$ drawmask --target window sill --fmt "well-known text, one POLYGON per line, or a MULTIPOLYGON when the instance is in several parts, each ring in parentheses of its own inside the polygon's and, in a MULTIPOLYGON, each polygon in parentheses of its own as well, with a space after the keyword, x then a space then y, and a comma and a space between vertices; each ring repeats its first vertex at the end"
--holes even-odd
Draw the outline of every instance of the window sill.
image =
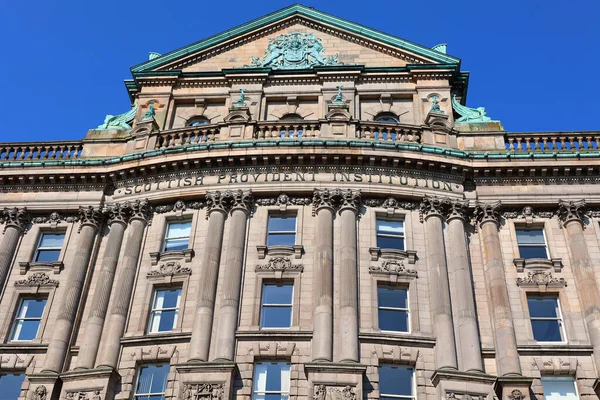
POLYGON ((409 264, 415 264, 416 260, 416 256, 417 252, 414 250, 403 250, 384 248, 372 247, 368 249, 371 256, 371 261, 377 261, 381 258, 388 260, 400 260, 407 259, 409 264))
POLYGON ((512 263, 516 266, 517 272, 525 272, 525 270, 542 271, 552 269, 557 273, 561 272, 563 265, 561 258, 546 259, 540 258, 530 258, 532 259, 515 258, 512 263))
POLYGON ((59 274, 64 267, 63 261, 56 261, 52 262, 19 262, 20 270, 20 274, 25 275, 29 270, 34 271, 51 271, 55 274, 59 274))
POLYGON ((264 259, 267 255, 272 256, 291 256, 293 255, 295 259, 301 259, 304 252, 303 245, 294 245, 292 246, 257 246, 257 250, 259 259, 264 259))
POLYGON ((192 258, 194 257, 195 253, 193 249, 186 249, 184 250, 177 250, 161 252, 154 252, 150 253, 151 265, 157 265, 159 261, 172 261, 177 260, 184 259, 185 262, 191 262, 192 258))

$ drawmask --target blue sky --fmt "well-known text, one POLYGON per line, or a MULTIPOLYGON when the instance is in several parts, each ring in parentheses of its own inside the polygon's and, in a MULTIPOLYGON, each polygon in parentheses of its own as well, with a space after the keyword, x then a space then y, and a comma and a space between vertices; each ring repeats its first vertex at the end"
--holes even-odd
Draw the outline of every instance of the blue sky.
MULTIPOLYGON (((123 81, 130 78, 129 68, 146 60, 150 51, 165 53, 289 5, 287 1, 132 1, 5 1, 0 2, 0 34, 2 45, 0 112, 1 116, 0 141, 81 140, 89 129, 101 124, 106 114, 117 114, 130 109, 123 81)), ((531 0, 511 1, 379 1, 312 1, 303 4, 429 47, 448 42, 448 53, 462 59, 462 69, 471 72, 468 100, 469 107, 485 106, 492 118, 501 120, 508 131, 564 131, 600 129, 598 95, 600 91, 599 53, 600 0, 547 1, 531 0)))

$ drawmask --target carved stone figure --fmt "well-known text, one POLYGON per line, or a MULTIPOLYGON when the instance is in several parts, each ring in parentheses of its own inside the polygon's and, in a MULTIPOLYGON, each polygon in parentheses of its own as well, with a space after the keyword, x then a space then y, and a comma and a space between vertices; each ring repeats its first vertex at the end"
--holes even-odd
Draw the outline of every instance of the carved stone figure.
POLYGON ((197 384, 185 384, 183 389, 182 400, 224 400, 224 385, 221 383, 201 383, 197 384))
POLYGON ((131 129, 132 127, 129 123, 134 119, 137 112, 138 107, 138 103, 136 102, 131 110, 119 115, 106 115, 105 119, 103 124, 100 125, 95 129, 100 130, 123 129, 131 129))
POLYGON ((517 389, 514 389, 510 394, 508 397, 511 400, 523 400, 525 397, 521 391, 517 389))
POLYGON ((325 385, 315 385, 314 387, 313 400, 325 400, 326 398, 326 389, 325 385))
POLYGON ((455 123, 466 122, 471 122, 475 123, 482 122, 490 122, 493 120, 491 118, 487 117, 487 115, 485 107, 471 108, 461 105, 456 99, 456 95, 452 95, 452 104, 453 108, 461 117, 456 120, 455 123))
POLYGON ((443 113, 439 105, 438 98, 438 96, 432 96, 432 106, 430 110, 430 112, 441 113, 443 113))
POLYGON ((34 400, 46 400, 47 398, 47 389, 44 385, 41 385, 37 386, 34 392, 34 400))
POLYGON ((237 108, 241 108, 246 107, 246 97, 245 95, 246 89, 241 88, 243 89, 240 89, 240 95, 238 99, 233 105, 233 107, 237 108))
POLYGON ((345 104, 342 93, 343 86, 336 86, 336 87, 338 91, 335 97, 332 101, 332 104, 339 105, 345 104))
POLYGON ((147 120, 154 119, 155 115, 155 109, 154 104, 156 103, 152 100, 149 104, 149 108, 142 117, 141 120, 143 121, 147 120))

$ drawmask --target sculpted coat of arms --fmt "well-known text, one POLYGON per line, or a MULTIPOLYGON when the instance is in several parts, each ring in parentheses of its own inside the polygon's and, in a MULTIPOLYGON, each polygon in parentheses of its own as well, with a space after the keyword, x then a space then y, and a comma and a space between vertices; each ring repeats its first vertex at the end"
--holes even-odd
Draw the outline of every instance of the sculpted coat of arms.
POLYGON ((294 32, 281 35, 273 39, 269 39, 268 47, 262 59, 256 57, 252 57, 252 63, 244 67, 269 67, 275 69, 295 69, 310 68, 314 66, 333 65, 342 65, 338 60, 338 54, 327 57, 324 54, 324 49, 320 39, 309 33, 294 32))

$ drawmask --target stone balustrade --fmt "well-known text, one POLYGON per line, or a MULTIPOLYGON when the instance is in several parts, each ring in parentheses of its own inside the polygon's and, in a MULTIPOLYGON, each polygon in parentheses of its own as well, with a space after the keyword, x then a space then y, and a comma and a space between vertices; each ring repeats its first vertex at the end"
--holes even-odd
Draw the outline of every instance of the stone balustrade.
POLYGON ((421 131, 420 127, 390 123, 366 122, 361 121, 357 128, 357 136, 361 139, 392 142, 406 142, 419 143, 421 138, 421 131))
POLYGON ((219 125, 205 125, 207 126, 192 127, 188 127, 181 129, 165 131, 162 132, 158 135, 156 143, 156 148, 159 149, 183 146, 197 145, 202 143, 218 141, 221 128, 219 125))
POLYGON ((317 121, 309 121, 299 120, 296 121, 259 122, 256 127, 254 135, 254 139, 295 139, 316 137, 320 136, 320 123, 317 121))
POLYGON ((596 131, 589 132, 551 132, 529 133, 508 133, 505 137, 505 146, 508 151, 521 152, 552 152, 599 151, 600 132, 596 131))
POLYGON ((0 143, 0 161, 42 160, 63 159, 75 159, 80 157, 83 150, 83 145, 82 141, 62 141, 58 142, 30 143, 24 142, 0 143))

